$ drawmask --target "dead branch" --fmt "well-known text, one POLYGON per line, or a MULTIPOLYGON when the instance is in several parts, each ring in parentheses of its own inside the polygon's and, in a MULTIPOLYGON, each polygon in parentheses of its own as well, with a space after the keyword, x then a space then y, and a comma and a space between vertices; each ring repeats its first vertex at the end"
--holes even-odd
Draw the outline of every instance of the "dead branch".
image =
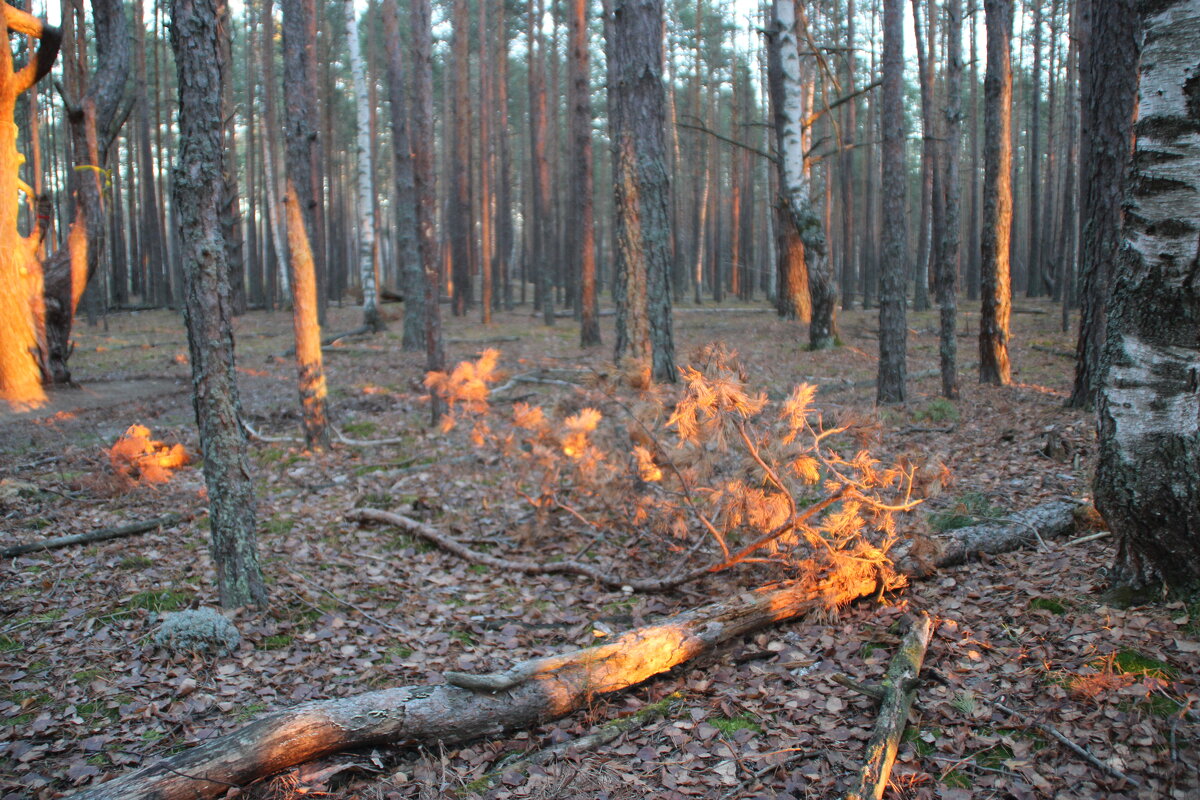
MULTIPOLYGON (((1141 787, 1140 781, 1127 775, 1115 767, 1101 760, 1087 749, 1070 739, 1049 723, 1034 721, 1032 724, 1102 771, 1128 783, 1135 788, 1141 787)), ((1011 716, 1020 717, 1015 711, 998 702, 993 704, 995 708, 1011 716)))
POLYGON ((207 800, 289 767, 347 749, 373 744, 458 743, 521 729, 568 714, 592 702, 596 696, 628 688, 767 625, 871 594, 875 580, 861 576, 844 576, 823 584, 788 582, 673 616, 658 624, 630 631, 608 646, 589 648, 560 656, 553 667, 532 675, 503 693, 476 692, 449 684, 390 688, 340 699, 315 701, 269 714, 238 730, 162 759, 75 795, 76 800, 121 800, 134 797, 153 797, 162 800, 207 800))
POLYGON ((880 713, 866 751, 866 761, 860 772, 858 787, 847 794, 847 800, 881 799, 885 789, 914 698, 922 663, 932 635, 932 622, 928 614, 923 614, 911 626, 889 666, 881 688, 883 693, 880 708, 880 713))
POLYGON ((127 537, 175 525, 189 517, 182 514, 173 513, 151 519, 122 526, 96 529, 89 532, 52 538, 37 542, 10 546, 0 551, 0 557, 6 558, 32 552, 62 548, 74 545, 127 537))
POLYGON ((630 587, 636 592, 663 592, 699 578, 713 571, 712 567, 704 566, 677 576, 660 579, 632 579, 610 573, 595 566, 574 561, 542 562, 504 559, 474 550, 429 525, 395 513, 376 509, 360 508, 352 511, 347 515, 350 520, 384 522, 427 540, 444 550, 471 562, 503 570, 528 574, 572 574, 590 578, 606 586, 614 588, 630 587))

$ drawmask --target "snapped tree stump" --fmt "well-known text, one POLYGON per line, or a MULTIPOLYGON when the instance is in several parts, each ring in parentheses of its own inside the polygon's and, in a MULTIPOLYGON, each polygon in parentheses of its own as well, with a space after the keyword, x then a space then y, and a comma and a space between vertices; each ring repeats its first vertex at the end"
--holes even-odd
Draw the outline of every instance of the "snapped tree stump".
POLYGON ((479 691, 452 684, 390 688, 341 699, 316 701, 267 715, 245 727, 76 794, 76 800, 122 800, 135 797, 162 800, 201 800, 215 797, 292 766, 343 750, 375 744, 451 744, 522 729, 571 713, 601 694, 623 690, 705 653, 730 640, 766 626, 816 610, 839 606, 876 591, 873 571, 857 575, 847 574, 823 583, 791 582, 747 593, 731 601, 715 603, 668 618, 661 623, 627 632, 608 644, 544 659, 537 659, 488 677, 451 674, 456 683, 483 687, 479 691))

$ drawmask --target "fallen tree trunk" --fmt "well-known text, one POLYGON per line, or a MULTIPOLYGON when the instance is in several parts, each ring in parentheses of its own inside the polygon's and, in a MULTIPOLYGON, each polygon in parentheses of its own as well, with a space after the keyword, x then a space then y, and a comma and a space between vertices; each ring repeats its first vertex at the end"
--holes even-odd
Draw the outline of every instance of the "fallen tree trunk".
POLYGON ((340 699, 311 702, 264 717, 235 732, 211 740, 74 795, 77 800, 121 800, 134 797, 173 800, 213 798, 288 767, 346 749, 375 744, 451 744, 522 729, 563 716, 589 704, 596 696, 628 688, 757 629, 816 610, 839 606, 876 591, 874 575, 865 569, 862 574, 847 574, 821 584, 791 582, 747 593, 731 601, 711 604, 623 634, 609 644, 524 663, 517 683, 511 683, 512 670, 493 676, 473 676, 485 684, 506 685, 504 692, 476 691, 449 684, 392 688, 340 699))
POLYGON ((932 634, 932 621, 926 613, 913 623, 890 663, 881 688, 882 692, 879 715, 872 736, 867 745, 865 762, 860 772, 858 786, 847 795, 847 800, 882 799, 907 721, 907 717, 915 696, 920 671, 932 634))
POLYGON ((998 554, 1013 551, 1045 540, 1065 536, 1076 529, 1080 504, 1066 500, 1054 500, 1013 514, 1008 517, 956 530, 950 538, 923 538, 914 543, 906 552, 897 554, 895 558, 897 570, 916 578, 926 577, 940 568, 960 565, 982 554, 998 554))
POLYGON ((0 557, 6 558, 37 551, 62 548, 68 546, 126 537, 144 533, 176 524, 184 519, 184 515, 173 513, 159 517, 118 527, 103 528, 83 533, 46 539, 41 541, 11 546, 0 550, 0 557))

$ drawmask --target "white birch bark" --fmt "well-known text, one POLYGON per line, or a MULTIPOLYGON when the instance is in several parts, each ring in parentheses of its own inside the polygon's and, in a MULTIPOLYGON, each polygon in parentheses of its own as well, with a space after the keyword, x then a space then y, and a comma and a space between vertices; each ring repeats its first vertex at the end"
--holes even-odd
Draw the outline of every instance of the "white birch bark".
POLYGON ((373 167, 371 157, 369 111, 367 104, 368 95, 358 34, 358 27, 353 0, 344 0, 347 39, 352 77, 353 101, 356 111, 356 147, 359 226, 359 268, 363 299, 364 326, 375 332, 385 327, 378 311, 376 278, 374 263, 375 237, 374 202, 372 182, 373 167))

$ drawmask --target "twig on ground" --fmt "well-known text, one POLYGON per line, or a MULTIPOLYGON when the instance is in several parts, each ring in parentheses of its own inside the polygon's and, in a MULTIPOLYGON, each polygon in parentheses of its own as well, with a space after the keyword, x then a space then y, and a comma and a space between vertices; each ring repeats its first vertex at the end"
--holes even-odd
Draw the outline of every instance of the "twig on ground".
POLYGON ((338 440, 342 443, 351 446, 367 447, 372 446, 402 444, 411 444, 411 438, 392 438, 373 440, 362 440, 347 438, 336 426, 330 426, 338 440))
POLYGON ((253 439, 267 443, 300 443, 304 440, 294 437, 286 436, 276 437, 263 435, 253 428, 250 423, 243 419, 238 419, 246 433, 253 439))
MULTIPOLYGON (((1136 779, 1127 775, 1115 767, 1101 760, 1086 748, 1078 744, 1066 736, 1053 726, 1048 723, 1034 720, 1030 724, 1047 734, 1099 769, 1125 782, 1138 789, 1142 784, 1136 779)), ((1017 712, 997 701, 993 707, 1016 718, 1020 716, 1017 712)))
POLYGON ((0 550, 0 557, 6 558, 27 553, 60 548, 74 545, 121 538, 144 533, 173 525, 191 516, 173 513, 151 519, 122 526, 97 529, 89 532, 47 539, 37 542, 15 545, 0 550))
POLYGON ((1111 531, 1102 531, 1078 538, 1065 543, 1064 546, 1071 546, 1093 541, 1111 536, 1111 531))

